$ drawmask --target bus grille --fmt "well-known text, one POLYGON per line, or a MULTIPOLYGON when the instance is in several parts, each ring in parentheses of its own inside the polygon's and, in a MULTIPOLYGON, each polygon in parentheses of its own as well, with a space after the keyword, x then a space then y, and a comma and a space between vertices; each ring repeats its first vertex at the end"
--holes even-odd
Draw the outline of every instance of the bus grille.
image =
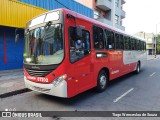
POLYGON ((48 70, 43 71, 45 70, 41 71, 40 70, 38 71, 36 70, 26 69, 29 75, 34 76, 40 77, 44 77, 50 73, 52 71, 46 71, 48 70))

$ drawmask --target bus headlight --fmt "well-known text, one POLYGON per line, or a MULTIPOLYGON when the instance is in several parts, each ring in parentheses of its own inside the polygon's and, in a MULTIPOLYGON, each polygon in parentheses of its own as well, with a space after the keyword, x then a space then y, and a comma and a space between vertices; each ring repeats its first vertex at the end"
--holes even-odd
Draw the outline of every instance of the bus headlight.
POLYGON ((64 80, 67 78, 67 74, 65 74, 57 78, 53 81, 53 85, 56 87, 57 86, 64 80))

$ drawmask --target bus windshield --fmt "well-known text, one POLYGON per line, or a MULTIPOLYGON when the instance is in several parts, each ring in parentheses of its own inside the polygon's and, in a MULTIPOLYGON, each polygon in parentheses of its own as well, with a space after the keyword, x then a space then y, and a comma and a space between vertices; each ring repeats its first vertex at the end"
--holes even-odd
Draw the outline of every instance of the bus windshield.
POLYGON ((62 24, 49 24, 51 25, 40 27, 39 27, 35 29, 28 31, 25 35, 25 40, 24 57, 24 63, 29 64, 38 64, 42 65, 42 64, 46 65, 51 64, 57 64, 61 63, 64 57, 64 46, 62 34, 62 24))

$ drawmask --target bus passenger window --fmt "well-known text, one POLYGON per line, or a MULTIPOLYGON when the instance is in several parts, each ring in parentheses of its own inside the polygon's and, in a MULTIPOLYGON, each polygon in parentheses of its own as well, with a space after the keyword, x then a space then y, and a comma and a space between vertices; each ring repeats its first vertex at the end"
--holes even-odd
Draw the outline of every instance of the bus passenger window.
POLYGON ((139 50, 140 48, 140 41, 138 40, 136 40, 136 50, 139 50))
POLYGON ((94 48, 97 49, 104 49, 104 44, 103 33, 103 29, 99 27, 93 26, 93 34, 94 44, 94 48))
POLYGON ((143 41, 141 41, 141 50, 145 49, 143 47, 143 41))
POLYGON ((87 30, 83 30, 82 33, 82 41, 84 45, 84 55, 86 55, 90 53, 90 48, 91 50, 90 43, 90 35, 88 31, 87 30))
POLYGON ((123 35, 120 35, 120 49, 123 50, 124 48, 124 44, 123 35))
POLYGON ((135 50, 137 50, 136 45, 137 47, 136 40, 137 39, 134 39, 134 42, 135 50))
POLYGON ((110 49, 114 49, 115 48, 114 37, 114 33, 111 31, 105 30, 106 38, 107 47, 105 48, 110 49))
POLYGON ((132 50, 135 50, 135 39, 131 38, 131 40, 132 50))
POLYGON ((116 49, 120 49, 120 39, 119 41, 120 37, 119 39, 119 34, 115 33, 115 39, 116 45, 116 49))
POLYGON ((147 43, 143 42, 144 48, 144 52, 146 49, 146 44, 147 43))
POLYGON ((131 38, 128 37, 128 40, 129 50, 132 50, 131 38))
POLYGON ((125 42, 124 46, 125 44, 125 50, 129 50, 129 43, 128 39, 129 41, 128 37, 125 36, 124 39, 124 44, 125 42))
POLYGON ((70 61, 73 62, 74 62, 84 57, 89 54, 90 54, 90 48, 91 50, 90 45, 90 35, 88 31, 86 30, 82 30, 82 37, 76 36, 75 31, 75 27, 70 27, 69 30, 69 40, 70 46, 69 44, 70 52, 70 61))

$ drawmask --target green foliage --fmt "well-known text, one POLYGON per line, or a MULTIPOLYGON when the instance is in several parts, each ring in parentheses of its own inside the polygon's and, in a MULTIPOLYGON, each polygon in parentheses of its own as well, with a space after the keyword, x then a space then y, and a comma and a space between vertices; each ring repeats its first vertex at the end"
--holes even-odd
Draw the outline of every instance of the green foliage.
POLYGON ((160 51, 160 35, 158 35, 157 46, 157 51, 160 51))

